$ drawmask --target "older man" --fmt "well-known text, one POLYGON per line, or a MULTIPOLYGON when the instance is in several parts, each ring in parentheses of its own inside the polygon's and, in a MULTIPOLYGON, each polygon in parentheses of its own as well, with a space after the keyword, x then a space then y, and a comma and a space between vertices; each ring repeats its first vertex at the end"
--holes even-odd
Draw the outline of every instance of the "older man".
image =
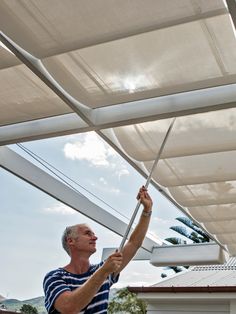
POLYGON ((62 243, 63 247, 70 256, 70 263, 64 267, 52 271, 47 274, 44 279, 45 303, 46 308, 49 313, 76 314, 80 313, 89 314, 103 314, 107 313, 109 291, 112 284, 118 281, 120 271, 128 264, 142 244, 144 238, 146 234, 148 227, 152 210, 152 200, 144 186, 139 191, 137 199, 140 199, 141 203, 144 207, 138 223, 121 252, 117 251, 110 255, 107 260, 95 265, 91 265, 89 259, 92 254, 96 251, 96 243, 97 237, 88 225, 84 224, 79 224, 71 227, 67 227, 62 237, 62 243))

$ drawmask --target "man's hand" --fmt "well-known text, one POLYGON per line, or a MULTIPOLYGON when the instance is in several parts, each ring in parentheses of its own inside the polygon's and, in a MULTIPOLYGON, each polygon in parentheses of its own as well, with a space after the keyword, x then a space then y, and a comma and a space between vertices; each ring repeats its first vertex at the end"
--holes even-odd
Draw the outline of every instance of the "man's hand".
POLYGON ((84 307, 88 305, 91 301, 109 275, 116 272, 118 273, 122 263, 123 258, 122 257, 122 253, 116 252, 109 256, 105 263, 99 268, 96 271, 85 283, 72 291, 65 291, 59 295, 56 299, 55 303, 55 307, 59 313, 65 314, 69 314, 80 313, 84 307))
POLYGON ((139 191, 138 195, 137 196, 137 200, 140 200, 142 205, 144 206, 144 210, 148 212, 151 211, 153 203, 151 198, 147 191, 147 189, 143 186, 142 186, 139 191))
POLYGON ((118 271, 122 264, 123 258, 121 253, 117 251, 117 252, 114 253, 110 255, 106 261, 103 266, 104 271, 108 273, 108 274, 115 273, 118 271))

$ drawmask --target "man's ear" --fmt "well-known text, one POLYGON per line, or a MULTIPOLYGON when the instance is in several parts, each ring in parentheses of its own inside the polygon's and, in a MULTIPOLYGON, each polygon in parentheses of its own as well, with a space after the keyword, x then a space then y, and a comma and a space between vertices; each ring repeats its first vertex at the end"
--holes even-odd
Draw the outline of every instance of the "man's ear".
POLYGON ((74 243, 73 242, 73 238, 69 237, 67 239, 67 243, 70 244, 74 243))

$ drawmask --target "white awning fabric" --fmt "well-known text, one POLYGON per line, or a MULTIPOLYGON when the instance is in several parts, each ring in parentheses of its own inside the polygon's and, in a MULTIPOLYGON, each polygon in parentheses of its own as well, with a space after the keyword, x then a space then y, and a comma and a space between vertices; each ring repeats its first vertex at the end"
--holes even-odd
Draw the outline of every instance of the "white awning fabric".
MULTIPOLYGON (((232 51, 236 49, 235 37, 230 17, 223 1, 217 0, 202 1, 176 0, 121 1, 103 0, 96 3, 92 1, 29 1, 0 1, 0 29, 17 44, 41 60, 49 72, 64 89, 82 103, 92 108, 163 95, 235 82, 236 74, 236 57, 232 57, 232 51)), ((11 89, 10 98, 2 99, 0 125, 11 122, 6 116, 10 106, 15 112, 15 122, 44 117, 68 112, 56 97, 51 95, 42 85, 12 54, 1 49, 0 66, 1 70, 0 83, 3 91, 11 89), (40 106, 37 101, 45 103, 45 106, 40 106)))
MULTIPOLYGON (((153 176, 156 182, 167 188, 172 197, 198 222, 221 242, 229 247, 232 254, 236 254, 236 168, 234 164, 236 156, 235 152, 236 146, 236 108, 185 116, 177 118, 162 155, 162 157, 155 170, 153 176)), ((150 171, 155 158, 158 152, 166 132, 172 119, 166 119, 158 121, 129 126, 125 126, 114 129, 114 133, 125 152, 133 159, 137 160, 141 169, 146 169, 146 174, 150 171)))
MULTIPOLYGON (((0 5, 0 30, 22 48, 42 61, 45 68, 60 86, 75 99, 92 110, 119 107, 123 116, 132 102, 155 98, 157 110, 161 97, 173 95, 178 98, 178 102, 166 100, 173 112, 178 110, 182 95, 195 91, 196 95, 202 91, 232 84, 232 89, 236 89, 236 43, 234 26, 225 1, 221 0, 132 0, 128 1, 104 0, 99 1, 87 0, 49 0, 33 1, 1 0, 0 5)), ((236 153, 236 112, 234 99, 226 103, 221 99, 221 108, 207 108, 207 98, 206 109, 194 114, 187 112, 177 113, 178 117, 154 174, 153 178, 182 207, 185 212, 201 225, 218 241, 227 248, 231 255, 236 255, 236 168, 234 164, 236 153)), ((73 131, 71 125, 62 125, 63 117, 68 118, 74 111, 24 64, 2 45, 0 51, 0 137, 2 143, 1 129, 10 133, 21 128, 28 131, 21 132, 24 139, 30 138, 30 132, 39 138, 45 137, 45 129, 57 117, 62 119, 49 136, 55 136, 79 131, 81 121, 73 121, 73 131), (26 123, 31 123, 31 128, 27 129, 26 123)), ((147 121, 140 113, 138 125, 131 122, 109 124, 109 129, 102 132, 106 139, 110 142, 144 173, 148 174, 172 119, 167 114, 147 121)), ((81 126, 81 132, 86 127, 86 123, 81 126)))

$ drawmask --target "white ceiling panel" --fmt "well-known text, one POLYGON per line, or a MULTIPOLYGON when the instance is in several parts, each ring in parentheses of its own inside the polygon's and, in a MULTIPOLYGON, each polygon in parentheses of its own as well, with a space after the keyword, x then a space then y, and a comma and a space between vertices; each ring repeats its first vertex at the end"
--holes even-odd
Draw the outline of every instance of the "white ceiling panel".
POLYGON ((129 1, 103 0, 98 1, 88 0, 73 0, 67 1, 59 0, 34 0, 30 1, 26 0, 2 0, 0 3, 0 29, 21 46, 37 57, 42 58, 102 42, 116 39, 170 25, 182 23, 186 20, 198 19, 210 15, 221 14, 227 10, 223 0, 210 0, 206 1, 202 0, 195 1, 183 0, 133 0, 129 1))
POLYGON ((232 256, 236 256, 236 244, 228 244, 227 247, 228 250, 232 256))
POLYGON ((228 245, 232 244, 236 244, 236 234, 235 229, 232 233, 228 232, 226 234, 222 233, 223 234, 217 234, 217 237, 219 241, 226 244, 226 245, 230 244, 228 245))
POLYGON ((222 204, 235 203, 236 201, 236 181, 226 181, 224 182, 214 182, 207 184, 185 185, 187 186, 170 187, 169 190, 170 192, 179 203, 186 207, 191 206, 196 206, 201 205, 199 206, 212 205, 222 204))
MULTIPOLYGON (((232 150, 236 149, 235 133, 236 131, 236 108, 185 116, 177 118, 167 143, 163 152, 163 158, 170 158, 195 155, 232 150)), ((153 122, 149 122, 141 124, 126 126, 114 129, 115 134, 123 148, 130 156, 136 160, 146 162, 154 159, 161 145, 161 141, 164 137, 167 130, 171 122, 171 119, 165 119, 153 122)))
MULTIPOLYGON (((186 213, 196 221, 219 241, 228 248, 235 242, 232 235, 236 229, 236 168, 234 164, 236 153, 236 112, 234 108, 212 112, 202 113, 180 117, 177 118, 166 145, 158 165, 153 174, 154 180, 163 187, 167 189, 173 199, 179 204, 186 213)), ((145 165, 146 173, 149 173, 155 158, 159 150, 165 134, 172 119, 161 120, 134 125, 115 128, 113 133, 123 150, 132 160, 136 160, 136 164, 141 168, 145 165)), ((234 249, 229 254, 234 254, 234 249)))
POLYGON ((5 125, 10 124, 58 115, 71 112, 70 108, 54 93, 35 75, 24 65, 19 65, 14 67, 0 70, 0 93, 1 97, 0 110, 0 125, 5 125))
POLYGON ((181 24, 104 43, 52 57, 43 60, 44 65, 59 83, 74 97, 90 107, 105 106, 149 97, 154 97, 171 93, 235 82, 236 76, 236 58, 230 57, 226 51, 236 50, 235 38, 229 16, 225 14, 213 18, 181 24), (220 24, 221 30, 220 35, 217 34, 217 28, 220 24))
POLYGON ((220 205, 219 204, 215 205, 201 206, 192 207, 188 207, 189 210, 196 220, 200 222, 215 221, 227 220, 236 219, 236 206, 235 202, 230 204, 226 204, 220 205))
MULTIPOLYGON (((207 154, 196 155, 176 158, 165 159, 159 162, 158 166, 155 171, 158 182, 162 185, 172 187, 170 186, 187 185, 205 183, 228 181, 236 180, 236 167, 231 167, 235 159, 236 161, 236 151, 231 151, 227 152, 223 152, 207 154)), ((152 164, 150 161, 149 163, 145 163, 146 167, 150 172, 152 164)))
POLYGON ((7 50, 7 48, 0 42, 0 69, 6 68, 9 67, 14 66, 21 63, 20 60, 18 60, 14 54, 7 50))
MULTIPOLYGON (((236 220, 232 219, 231 221, 224 221, 224 220, 216 222, 208 222, 204 224, 205 226, 212 234, 219 235, 223 234, 224 235, 227 242, 227 244, 233 243, 229 240, 231 239, 232 241, 232 233, 236 234, 235 229, 236 220), (229 238, 226 236, 229 235, 229 238)), ((235 241, 232 242, 235 243, 235 241)))
MULTIPOLYGON (((77 100, 92 108, 164 95, 235 82, 236 76, 236 61, 226 52, 236 48, 235 38, 227 9, 223 1, 204 1, 174 0, 124 1, 118 2, 104 0, 96 3, 89 1, 70 1, 66 3, 62 1, 20 1, 11 0, 0 2, 0 21, 1 30, 10 38, 27 51, 42 60, 47 70, 61 86, 77 100), (61 22, 61 12, 65 13, 63 17, 66 23, 61 22), (220 26, 220 35, 217 34, 220 26)), ((5 56, 1 63, 2 67, 16 64, 16 60, 5 56)))

